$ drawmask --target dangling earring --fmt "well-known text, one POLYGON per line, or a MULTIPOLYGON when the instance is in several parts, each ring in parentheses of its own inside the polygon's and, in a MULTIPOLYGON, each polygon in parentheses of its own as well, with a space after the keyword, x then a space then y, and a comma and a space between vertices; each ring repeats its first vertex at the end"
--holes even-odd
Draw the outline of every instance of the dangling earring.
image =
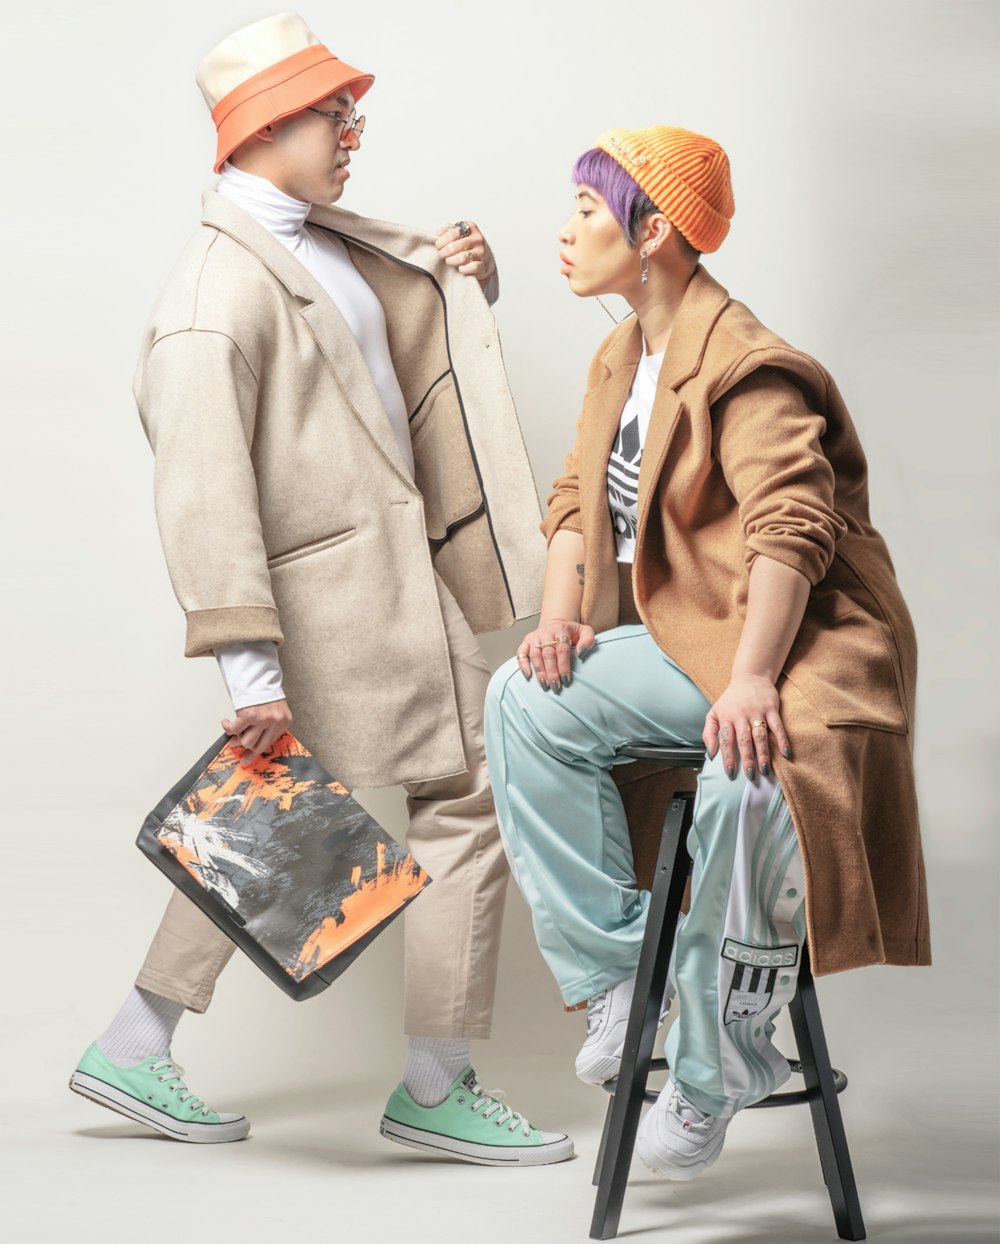
POLYGON ((640 267, 641 283, 644 287, 648 281, 649 264, 648 251, 643 249, 640 253, 640 267))

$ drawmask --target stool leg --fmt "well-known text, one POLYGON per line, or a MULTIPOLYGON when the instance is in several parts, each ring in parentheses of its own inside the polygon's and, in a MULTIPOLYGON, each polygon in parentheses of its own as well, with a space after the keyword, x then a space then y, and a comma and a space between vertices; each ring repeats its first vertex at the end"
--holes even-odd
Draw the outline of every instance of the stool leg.
POLYGON ((649 907, 617 1087, 607 1116, 596 1181, 598 1188, 590 1234, 591 1239, 610 1239, 616 1236, 635 1142, 679 912, 690 864, 684 841, 692 819, 693 795, 674 797, 668 805, 649 907))
POLYGON ((810 1108, 822 1170, 827 1187, 839 1236, 843 1240, 858 1241, 867 1238, 849 1150, 809 962, 807 945, 803 947, 797 992, 789 1007, 806 1089, 810 1094, 810 1108))
POLYGON ((611 1096, 608 1102, 599 1149, 592 1181, 593 1186, 598 1186, 605 1159, 615 1097, 611 1096))

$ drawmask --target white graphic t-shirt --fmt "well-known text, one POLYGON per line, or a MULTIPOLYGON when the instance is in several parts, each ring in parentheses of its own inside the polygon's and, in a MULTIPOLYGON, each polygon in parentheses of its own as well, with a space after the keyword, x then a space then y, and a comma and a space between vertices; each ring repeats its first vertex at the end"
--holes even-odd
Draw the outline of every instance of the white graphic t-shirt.
POLYGON ((619 428, 608 463, 608 494, 611 519, 617 542, 617 558, 619 562, 632 563, 634 559, 637 524, 637 495, 640 464, 656 390, 657 380, 664 356, 663 352, 653 355, 643 354, 639 362, 633 384, 624 406, 619 428))

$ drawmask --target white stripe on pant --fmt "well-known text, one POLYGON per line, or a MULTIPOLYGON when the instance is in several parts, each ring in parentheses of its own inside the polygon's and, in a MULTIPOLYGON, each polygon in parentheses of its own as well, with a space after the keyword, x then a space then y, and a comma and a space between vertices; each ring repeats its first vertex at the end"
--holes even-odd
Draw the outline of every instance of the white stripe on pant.
MULTIPOLYGON (((571 686, 556 694, 527 681, 511 661, 493 677, 487 699, 486 742, 501 830, 514 875, 532 911, 537 941, 569 1005, 578 1003, 634 974, 638 963, 649 895, 637 889, 624 808, 611 774, 618 747, 628 740, 698 746, 709 704, 687 676, 660 651, 643 626, 628 625, 603 633, 586 661, 575 665, 571 686)), ((667 1039, 673 1078, 689 1101, 708 1114, 726 1115, 767 1095, 789 1076, 788 1064, 772 1045, 773 1017, 794 992, 804 935, 804 884, 797 840, 780 788, 773 778, 727 779, 718 756, 701 771, 689 847, 694 860, 691 908, 678 930, 673 971, 681 1012, 667 1039)))

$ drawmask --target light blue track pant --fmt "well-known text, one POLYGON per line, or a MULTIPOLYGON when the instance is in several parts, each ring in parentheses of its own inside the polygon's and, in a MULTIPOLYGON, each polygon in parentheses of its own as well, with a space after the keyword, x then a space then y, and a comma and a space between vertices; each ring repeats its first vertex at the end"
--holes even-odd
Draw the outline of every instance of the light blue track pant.
MULTIPOLYGON (((692 681, 661 652, 643 625, 627 625, 602 633, 587 660, 575 664, 571 685, 557 694, 526 680, 512 659, 491 679, 486 708, 486 747, 501 831, 513 873, 531 909, 538 944, 568 1004, 576 1004, 636 973, 650 894, 637 888, 623 803, 610 773, 619 747, 628 740, 697 747, 709 705, 692 681)), ((718 755, 701 772, 688 848, 694 860, 690 912, 679 924, 671 973, 681 1012, 667 1036, 667 1055, 675 1085, 702 1112, 725 1116, 768 1095, 789 1077, 788 1063, 771 1043, 774 1017, 794 994, 805 933, 804 884, 798 843, 780 787, 773 778, 727 778, 718 755)))

